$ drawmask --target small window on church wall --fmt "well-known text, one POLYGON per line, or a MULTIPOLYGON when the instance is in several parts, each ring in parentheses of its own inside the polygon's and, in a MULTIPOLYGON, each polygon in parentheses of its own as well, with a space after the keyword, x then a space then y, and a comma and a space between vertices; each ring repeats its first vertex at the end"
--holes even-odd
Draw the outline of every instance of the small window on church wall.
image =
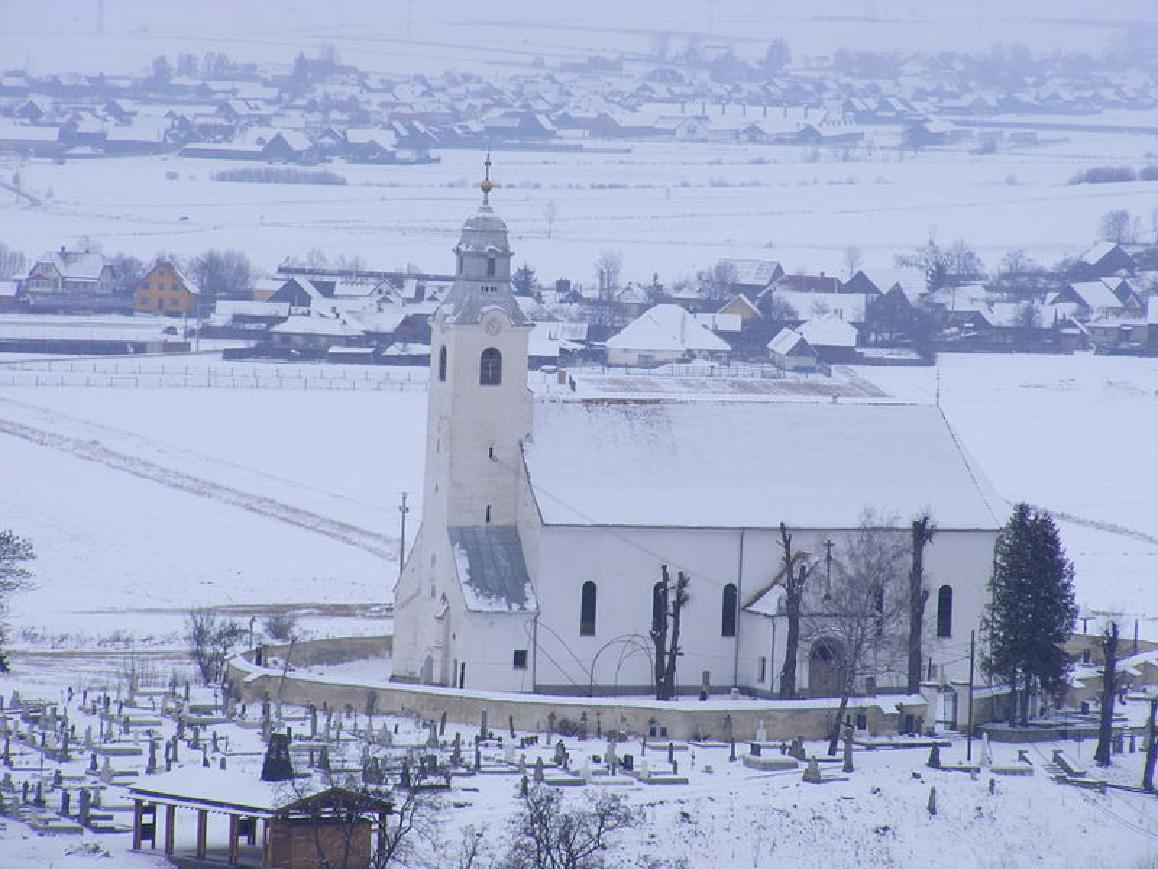
POLYGON ((513 651, 513 668, 517 670, 527 670, 528 652, 526 649, 517 649, 513 651))
POLYGON ((729 583, 724 586, 722 594, 721 637, 736 637, 737 601, 738 593, 736 584, 729 583))
POLYGON ((480 372, 479 379, 480 385, 501 385, 502 358, 500 351, 495 348, 487 348, 482 353, 480 359, 480 372))
POLYGON ((941 586, 938 591, 937 602, 937 636, 941 638, 951 637, 952 623, 952 588, 947 584, 941 586))
POLYGON ((581 601, 580 636, 594 636, 596 632, 596 611, 597 593, 596 584, 592 581, 587 581, 582 585, 581 601))
POLYGON ((493 256, 487 259, 487 269, 486 273, 488 277, 492 277, 496 275, 496 260, 493 256))
POLYGON ((758 659, 758 683, 762 684, 766 681, 767 673, 767 658, 761 655, 758 659))
POLYGON ((485 523, 490 525, 491 521, 491 505, 487 504, 485 510, 485 523))
POLYGON ((446 381, 447 365, 447 350, 445 346, 442 346, 439 351, 438 362, 438 377, 439 381, 446 381))

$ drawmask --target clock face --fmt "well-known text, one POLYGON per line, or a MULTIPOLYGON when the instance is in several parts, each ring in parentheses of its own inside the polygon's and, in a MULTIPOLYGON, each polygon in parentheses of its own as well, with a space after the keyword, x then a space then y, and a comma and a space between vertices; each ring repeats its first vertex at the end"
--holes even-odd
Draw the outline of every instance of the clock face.
POLYGON ((504 323, 504 319, 502 315, 497 313, 492 313, 484 317, 483 324, 484 331, 491 336, 496 336, 502 331, 504 323))

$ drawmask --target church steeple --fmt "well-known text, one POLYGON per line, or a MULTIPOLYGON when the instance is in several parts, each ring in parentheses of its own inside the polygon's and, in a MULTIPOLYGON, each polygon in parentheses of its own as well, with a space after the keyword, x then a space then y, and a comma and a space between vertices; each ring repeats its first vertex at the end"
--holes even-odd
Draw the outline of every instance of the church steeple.
POLYGON ((506 225, 493 211, 488 197, 493 188, 489 155, 480 187, 484 196, 476 212, 464 222, 455 251, 457 262, 455 282, 436 313, 432 322, 430 386, 428 392, 427 460, 424 523, 437 513, 439 522, 449 526, 512 525, 517 514, 520 442, 531 432, 531 394, 527 387, 528 340, 531 326, 513 294, 510 280, 512 255, 506 225))
POLYGON ((512 253, 509 244, 506 224, 495 214, 488 197, 495 186, 490 176, 491 162, 489 153, 484 164, 485 174, 480 186, 483 193, 482 203, 476 213, 464 222, 458 243, 454 249, 456 256, 456 281, 443 303, 448 323, 480 322, 484 312, 491 308, 499 308, 505 313, 512 324, 523 324, 527 321, 515 299, 510 283, 512 253))

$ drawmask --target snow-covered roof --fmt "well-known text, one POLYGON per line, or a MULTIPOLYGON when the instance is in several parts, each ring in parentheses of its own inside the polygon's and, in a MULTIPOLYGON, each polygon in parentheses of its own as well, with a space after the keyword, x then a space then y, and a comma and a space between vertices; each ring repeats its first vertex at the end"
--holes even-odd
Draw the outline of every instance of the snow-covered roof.
POLYGON ((773 298, 789 304, 801 319, 809 319, 832 313, 849 322, 864 322, 866 318, 867 295, 857 293, 829 293, 787 290, 777 287, 774 291, 773 298))
POLYGON ((290 312, 289 303, 279 302, 236 300, 217 300, 215 308, 217 313, 229 316, 282 317, 288 317, 290 312))
POLYGON ((494 612, 535 611, 537 605, 524 558, 522 546, 517 529, 513 526, 486 525, 465 527, 451 527, 447 529, 454 554, 457 574, 468 610, 494 612))
POLYGON ((741 331, 742 323, 740 315, 723 313, 701 313, 692 315, 698 323, 716 333, 737 333, 741 331))
POLYGON ((729 351, 731 346, 702 325, 682 307, 672 304, 660 304, 651 308, 606 342, 607 348, 652 351, 684 352, 689 351, 729 351))
POLYGON ((967 459, 939 409, 930 406, 707 401, 654 403, 541 401, 535 405, 534 435, 524 446, 527 471, 541 516, 546 524, 776 528, 781 521, 798 528, 855 528, 866 506, 885 516, 895 512, 902 522, 928 507, 942 529, 995 529, 1001 526, 989 504, 986 481, 967 459))
POLYGON ((1114 250, 1119 245, 1110 241, 1101 241, 1094 245, 1081 256, 1081 261, 1089 265, 1095 265, 1114 250))
POLYGON ((99 280, 106 263, 104 256, 99 253, 87 251, 75 251, 62 250, 46 252, 34 265, 51 264, 65 279, 80 280, 99 280))
POLYGON ((212 804, 223 808, 251 810, 254 814, 269 816, 281 807, 297 801, 302 796, 294 792, 295 784, 300 788, 304 784, 292 782, 268 782, 260 780, 254 773, 229 770, 219 770, 197 766, 188 766, 140 779, 130 790, 131 794, 169 805, 212 804))
POLYGON ((734 283, 738 285, 766 287, 776 276, 777 271, 781 269, 780 262, 773 260, 747 259, 734 258, 721 259, 721 263, 725 263, 734 269, 734 283))
POLYGON ((815 354, 802 335, 795 329, 784 327, 772 340, 767 343, 766 348, 779 355, 786 356, 790 353, 802 342, 809 352, 815 354))
POLYGON ((1095 311, 1122 307, 1122 303, 1114 294, 1106 284, 1099 280, 1093 281, 1075 282, 1070 285, 1073 290, 1091 310, 1095 311))
POLYGON ((270 332, 285 334, 302 334, 336 336, 340 337, 359 336, 365 332, 361 327, 349 324, 344 319, 316 316, 292 316, 286 320, 271 327, 270 332))
POLYGON ((855 327, 838 316, 833 312, 822 317, 811 319, 801 324, 797 329, 813 347, 855 347, 858 339, 858 333, 855 327))

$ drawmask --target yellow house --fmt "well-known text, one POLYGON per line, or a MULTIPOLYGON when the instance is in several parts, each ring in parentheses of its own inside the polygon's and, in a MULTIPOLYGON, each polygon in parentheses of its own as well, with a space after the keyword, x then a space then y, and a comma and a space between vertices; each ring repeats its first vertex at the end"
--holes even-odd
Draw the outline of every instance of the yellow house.
POLYGON ((173 316, 181 316, 196 312, 199 292, 198 287, 186 278, 173 263, 159 259, 153 267, 137 284, 134 290, 134 313, 163 314, 173 316))
POLYGON ((742 321, 747 321, 759 318, 760 314, 756 306, 750 301, 746 295, 741 293, 736 295, 717 312, 721 314, 733 314, 739 316, 742 321))

